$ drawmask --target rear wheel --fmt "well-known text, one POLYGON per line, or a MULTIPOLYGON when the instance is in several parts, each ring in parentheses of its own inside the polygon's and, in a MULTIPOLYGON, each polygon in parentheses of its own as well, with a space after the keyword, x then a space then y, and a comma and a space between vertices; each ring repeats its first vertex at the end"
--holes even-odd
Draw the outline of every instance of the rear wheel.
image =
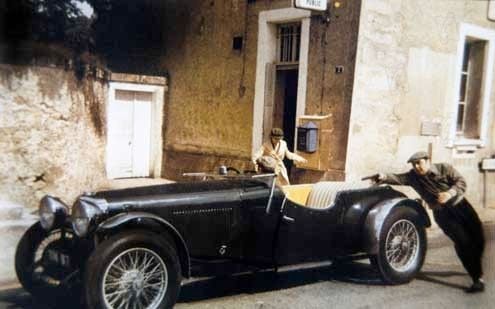
POLYGON ((86 302, 89 308, 170 308, 175 304, 179 291, 181 278, 179 261, 175 247, 168 241, 153 233, 142 231, 131 231, 124 233, 118 234, 108 239, 98 246, 88 261, 86 270, 85 289, 86 302))
POLYGON ((393 284, 399 284, 409 282, 414 278, 421 268, 424 262, 426 252, 427 242, 425 228, 421 222, 419 214, 414 209, 403 207, 397 207, 387 216, 380 232, 378 254, 370 258, 371 261, 379 271, 382 278, 386 283, 393 284))

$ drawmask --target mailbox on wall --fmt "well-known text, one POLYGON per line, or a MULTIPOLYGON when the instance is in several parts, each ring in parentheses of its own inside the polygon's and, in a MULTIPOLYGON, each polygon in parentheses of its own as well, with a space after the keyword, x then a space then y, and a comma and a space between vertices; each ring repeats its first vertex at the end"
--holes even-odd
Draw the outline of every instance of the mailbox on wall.
POLYGON ((318 146, 318 126, 313 122, 311 121, 297 127, 297 150, 302 152, 313 153, 317 150, 318 146))
POLYGON ((322 116, 318 115, 304 115, 297 118, 296 150, 295 148, 296 153, 307 159, 308 163, 297 163, 297 167, 307 169, 322 171, 326 171, 329 167, 330 144, 331 130, 331 115, 326 115, 322 116))

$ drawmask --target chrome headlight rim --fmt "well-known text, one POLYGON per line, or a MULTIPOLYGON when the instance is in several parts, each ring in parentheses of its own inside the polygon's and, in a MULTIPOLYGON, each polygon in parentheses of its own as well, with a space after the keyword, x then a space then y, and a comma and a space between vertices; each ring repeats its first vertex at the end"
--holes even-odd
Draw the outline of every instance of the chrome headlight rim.
POLYGON ((40 219, 40 223, 43 229, 49 231, 63 224, 69 212, 69 209, 67 205, 63 203, 60 199, 50 195, 46 195, 41 199, 39 207, 38 212, 40 219))
POLYGON ((82 238, 86 236, 90 231, 91 224, 94 222, 96 216, 103 212, 100 208, 92 203, 96 199, 81 197, 75 204, 72 210, 71 216, 71 220, 72 228, 77 236, 82 238))
POLYGON ((87 217, 73 217, 72 220, 72 228, 75 234, 79 237, 84 237, 88 234, 89 230, 89 226, 91 222, 91 218, 87 217))

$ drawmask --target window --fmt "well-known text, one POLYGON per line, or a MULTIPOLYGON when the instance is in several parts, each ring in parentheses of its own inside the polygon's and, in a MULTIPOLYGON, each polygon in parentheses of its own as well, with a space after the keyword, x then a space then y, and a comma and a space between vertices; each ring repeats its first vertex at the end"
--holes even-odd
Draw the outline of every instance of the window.
POLYGON ((473 38, 467 37, 464 47, 464 52, 461 75, 459 94, 459 102, 457 114, 457 135, 467 138, 476 139, 480 139, 481 101, 481 97, 483 82, 483 72, 487 41, 473 38))
POLYGON ((277 59, 280 64, 295 63, 299 61, 300 48, 301 26, 299 23, 294 24, 283 24, 278 26, 277 37, 277 59))
POLYGON ((495 31, 467 24, 461 24, 460 33, 461 35, 458 47, 458 75, 456 79, 457 90, 454 114, 455 121, 451 133, 451 146, 462 145, 475 145, 480 147, 484 146, 485 141, 490 119, 489 112, 490 97, 494 67, 493 65, 495 49, 495 31))

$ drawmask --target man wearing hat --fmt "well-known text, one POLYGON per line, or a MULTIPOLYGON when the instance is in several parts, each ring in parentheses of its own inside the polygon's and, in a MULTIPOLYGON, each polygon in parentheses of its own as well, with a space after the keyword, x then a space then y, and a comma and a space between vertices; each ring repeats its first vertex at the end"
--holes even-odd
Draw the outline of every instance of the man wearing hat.
POLYGON ((378 182, 382 183, 411 186, 431 208, 436 222, 448 237, 454 242, 456 251, 463 265, 473 280, 473 284, 465 291, 469 293, 482 292, 484 288, 484 283, 482 279, 482 256, 485 244, 482 224, 476 212, 464 196, 466 188, 466 182, 462 175, 448 163, 431 164, 427 152, 421 151, 413 154, 407 162, 412 164, 412 170, 402 174, 378 174, 378 182))
POLYGON ((279 128, 272 128, 270 136, 270 141, 263 144, 257 152, 253 154, 252 160, 256 170, 258 171, 261 166, 261 170, 274 172, 277 176, 277 184, 281 186, 288 185, 290 184, 287 170, 283 162, 285 157, 296 162, 307 163, 306 159, 288 150, 287 144, 283 139, 283 130, 279 128))

